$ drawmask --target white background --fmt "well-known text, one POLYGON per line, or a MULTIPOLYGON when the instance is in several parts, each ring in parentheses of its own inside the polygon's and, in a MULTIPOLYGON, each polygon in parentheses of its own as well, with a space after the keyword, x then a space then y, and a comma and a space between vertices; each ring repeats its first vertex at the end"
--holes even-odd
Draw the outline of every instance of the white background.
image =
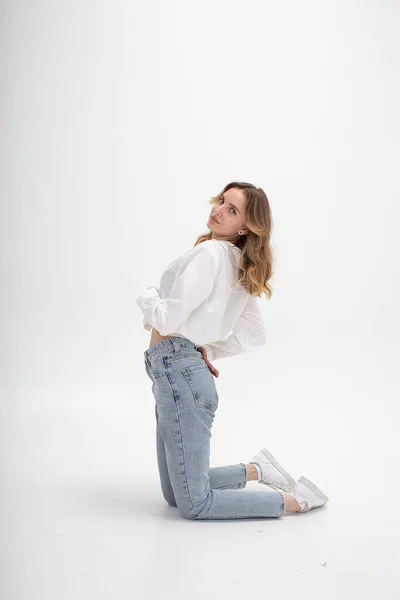
MULTIPOLYGON (((2 3, 1 66, 1 528, 2 594, 8 600, 133 598, 265 598, 399 598, 399 431, 400 285, 399 204, 400 6, 395 0, 252 2, 116 2, 28 0, 2 3), (207 233, 208 200, 232 180, 248 181, 264 189, 272 206, 275 267, 272 299, 264 304, 268 343, 259 351, 216 361, 220 402, 213 430, 211 465, 247 463, 260 448, 267 447, 294 477, 309 477, 330 497, 327 506, 301 515, 213 522, 185 520, 162 499, 156 463, 154 401, 142 357, 150 341, 134 299, 139 290, 158 283, 164 267, 193 245, 199 233, 207 233)), ((260 487, 251 481, 243 494, 260 487)))

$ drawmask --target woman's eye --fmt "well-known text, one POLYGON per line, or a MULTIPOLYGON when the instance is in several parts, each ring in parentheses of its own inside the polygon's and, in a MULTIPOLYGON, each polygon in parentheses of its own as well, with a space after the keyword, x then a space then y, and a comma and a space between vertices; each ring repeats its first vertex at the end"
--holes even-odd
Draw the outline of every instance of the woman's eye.
MULTIPOLYGON (((236 211, 232 206, 230 210, 233 210, 234 212, 235 213, 232 213, 236 215, 236 211)), ((222 196, 218 199, 220 200, 224 200, 224 199, 222 196)))

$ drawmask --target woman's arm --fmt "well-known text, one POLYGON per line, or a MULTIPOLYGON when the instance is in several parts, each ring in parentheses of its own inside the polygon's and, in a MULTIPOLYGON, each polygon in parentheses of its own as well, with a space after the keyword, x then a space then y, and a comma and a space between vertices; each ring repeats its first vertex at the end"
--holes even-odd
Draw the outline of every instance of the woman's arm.
POLYGON ((206 350, 208 360, 212 361, 227 357, 244 352, 253 351, 263 346, 266 342, 266 332, 262 314, 259 307, 259 297, 249 295, 246 305, 231 333, 226 339, 211 343, 198 346, 206 350))
POLYGON ((141 310, 147 322, 162 335, 167 335, 175 332, 179 327, 200 304, 209 297, 213 288, 215 279, 219 268, 219 259, 213 246, 201 244, 196 252, 180 274, 176 276, 170 293, 167 298, 161 298, 158 290, 153 287, 147 289, 139 293, 136 299, 136 303, 141 310))

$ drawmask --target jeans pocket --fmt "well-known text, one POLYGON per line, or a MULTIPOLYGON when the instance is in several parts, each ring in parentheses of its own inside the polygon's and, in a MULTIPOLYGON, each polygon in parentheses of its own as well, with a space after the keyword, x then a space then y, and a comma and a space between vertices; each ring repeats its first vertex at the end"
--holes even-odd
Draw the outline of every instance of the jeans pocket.
POLYGON ((202 364, 190 365, 180 370, 188 384, 193 396, 195 404, 200 407, 206 408, 214 412, 215 412, 218 406, 219 400, 214 378, 208 366, 205 362, 202 364))

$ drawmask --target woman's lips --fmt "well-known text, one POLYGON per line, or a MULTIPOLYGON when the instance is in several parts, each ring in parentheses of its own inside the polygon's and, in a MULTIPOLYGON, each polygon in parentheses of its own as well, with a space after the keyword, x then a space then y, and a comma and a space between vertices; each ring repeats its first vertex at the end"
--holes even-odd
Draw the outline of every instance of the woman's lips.
POLYGON ((216 223, 220 224, 219 223, 212 214, 211 216, 211 220, 212 218, 216 223))

